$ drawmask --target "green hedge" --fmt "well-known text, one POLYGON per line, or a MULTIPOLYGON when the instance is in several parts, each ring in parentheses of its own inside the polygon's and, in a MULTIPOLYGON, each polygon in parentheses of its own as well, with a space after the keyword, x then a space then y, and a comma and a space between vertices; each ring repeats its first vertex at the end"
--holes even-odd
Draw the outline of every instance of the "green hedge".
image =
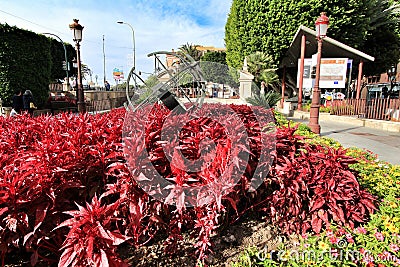
MULTIPOLYGON (((62 70, 62 62, 64 59, 64 51, 61 43, 53 39, 46 36, 5 24, 0 24, 0 97, 6 106, 11 105, 12 97, 14 93, 17 89, 26 90, 31 90, 39 108, 47 101, 49 92, 49 83, 64 77, 66 72, 62 70)), ((76 56, 70 51, 74 51, 71 45, 68 45, 69 58, 76 56)))

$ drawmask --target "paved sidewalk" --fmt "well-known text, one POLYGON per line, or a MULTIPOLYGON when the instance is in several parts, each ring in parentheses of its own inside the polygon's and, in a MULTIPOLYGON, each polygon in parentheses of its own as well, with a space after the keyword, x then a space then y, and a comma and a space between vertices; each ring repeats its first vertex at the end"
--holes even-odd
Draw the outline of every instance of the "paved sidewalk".
MULTIPOLYGON (((361 126, 355 126, 354 124, 329 121, 320 121, 321 129, 321 136, 332 138, 340 142, 345 147, 357 147, 369 150, 378 155, 378 158, 393 164, 400 164, 400 133, 379 130, 368 128, 361 126)), ((289 117, 288 119, 308 124, 308 120, 303 120, 289 117)))

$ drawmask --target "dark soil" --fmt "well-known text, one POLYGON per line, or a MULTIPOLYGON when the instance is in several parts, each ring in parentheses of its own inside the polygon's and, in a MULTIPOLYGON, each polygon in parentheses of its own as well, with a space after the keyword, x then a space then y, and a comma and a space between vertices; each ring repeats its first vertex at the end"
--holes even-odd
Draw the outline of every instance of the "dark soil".
MULTIPOLYGON (((214 245, 213 248, 214 253, 210 254, 205 262, 207 266, 214 267, 230 266, 233 261, 237 260, 241 253, 248 247, 257 247, 261 249, 275 250, 285 240, 284 236, 280 234, 278 230, 266 222, 266 220, 251 218, 253 219, 245 219, 212 237, 212 241, 214 245)), ((194 244, 195 240, 189 237, 189 234, 185 234, 183 239, 179 244, 178 255, 169 255, 164 251, 165 247, 163 244, 164 240, 160 240, 150 245, 141 247, 137 249, 127 247, 123 247, 120 251, 120 255, 129 255, 125 260, 131 266, 144 267, 169 266, 173 267, 188 266, 196 266, 196 260, 194 244)))

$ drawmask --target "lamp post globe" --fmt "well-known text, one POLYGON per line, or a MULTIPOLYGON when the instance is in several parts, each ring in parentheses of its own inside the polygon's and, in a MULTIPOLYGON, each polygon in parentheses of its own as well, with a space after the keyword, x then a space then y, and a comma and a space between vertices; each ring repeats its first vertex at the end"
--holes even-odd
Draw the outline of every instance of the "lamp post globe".
POLYGON ((73 19, 73 23, 69 24, 69 27, 72 31, 73 29, 73 41, 78 43, 82 41, 82 32, 84 27, 83 26, 79 24, 79 20, 77 19, 73 19))
POLYGON ((77 99, 78 111, 83 114, 86 110, 86 106, 85 105, 83 88, 82 83, 81 63, 80 52, 80 43, 82 40, 82 32, 84 27, 83 26, 79 24, 79 20, 74 18, 73 23, 69 24, 69 28, 74 31, 73 32, 73 39, 76 45, 77 61, 77 74, 78 78, 77 91, 77 99))
POLYGON ((326 15, 326 12, 321 12, 320 17, 318 17, 315 23, 316 28, 316 32, 317 38, 322 38, 326 36, 328 27, 329 25, 329 19, 326 15))
POLYGON ((317 61, 316 66, 316 74, 315 79, 312 96, 312 101, 310 111, 310 115, 309 126, 312 131, 317 134, 320 134, 320 130, 321 128, 319 122, 320 101, 321 95, 321 91, 319 86, 320 74, 320 70, 322 50, 322 41, 325 36, 326 38, 327 31, 329 24, 329 18, 327 17, 325 12, 321 12, 320 17, 315 21, 316 29, 316 36, 318 43, 317 61))

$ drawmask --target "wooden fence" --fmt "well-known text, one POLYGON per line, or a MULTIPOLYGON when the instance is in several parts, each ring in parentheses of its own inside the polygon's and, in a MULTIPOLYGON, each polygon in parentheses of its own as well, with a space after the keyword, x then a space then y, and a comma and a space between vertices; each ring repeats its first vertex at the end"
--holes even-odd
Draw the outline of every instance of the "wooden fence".
POLYGON ((370 119, 385 120, 400 121, 400 99, 374 99, 370 100, 364 99, 357 99, 335 100, 333 101, 331 109, 331 114, 336 115, 356 116, 370 119))

